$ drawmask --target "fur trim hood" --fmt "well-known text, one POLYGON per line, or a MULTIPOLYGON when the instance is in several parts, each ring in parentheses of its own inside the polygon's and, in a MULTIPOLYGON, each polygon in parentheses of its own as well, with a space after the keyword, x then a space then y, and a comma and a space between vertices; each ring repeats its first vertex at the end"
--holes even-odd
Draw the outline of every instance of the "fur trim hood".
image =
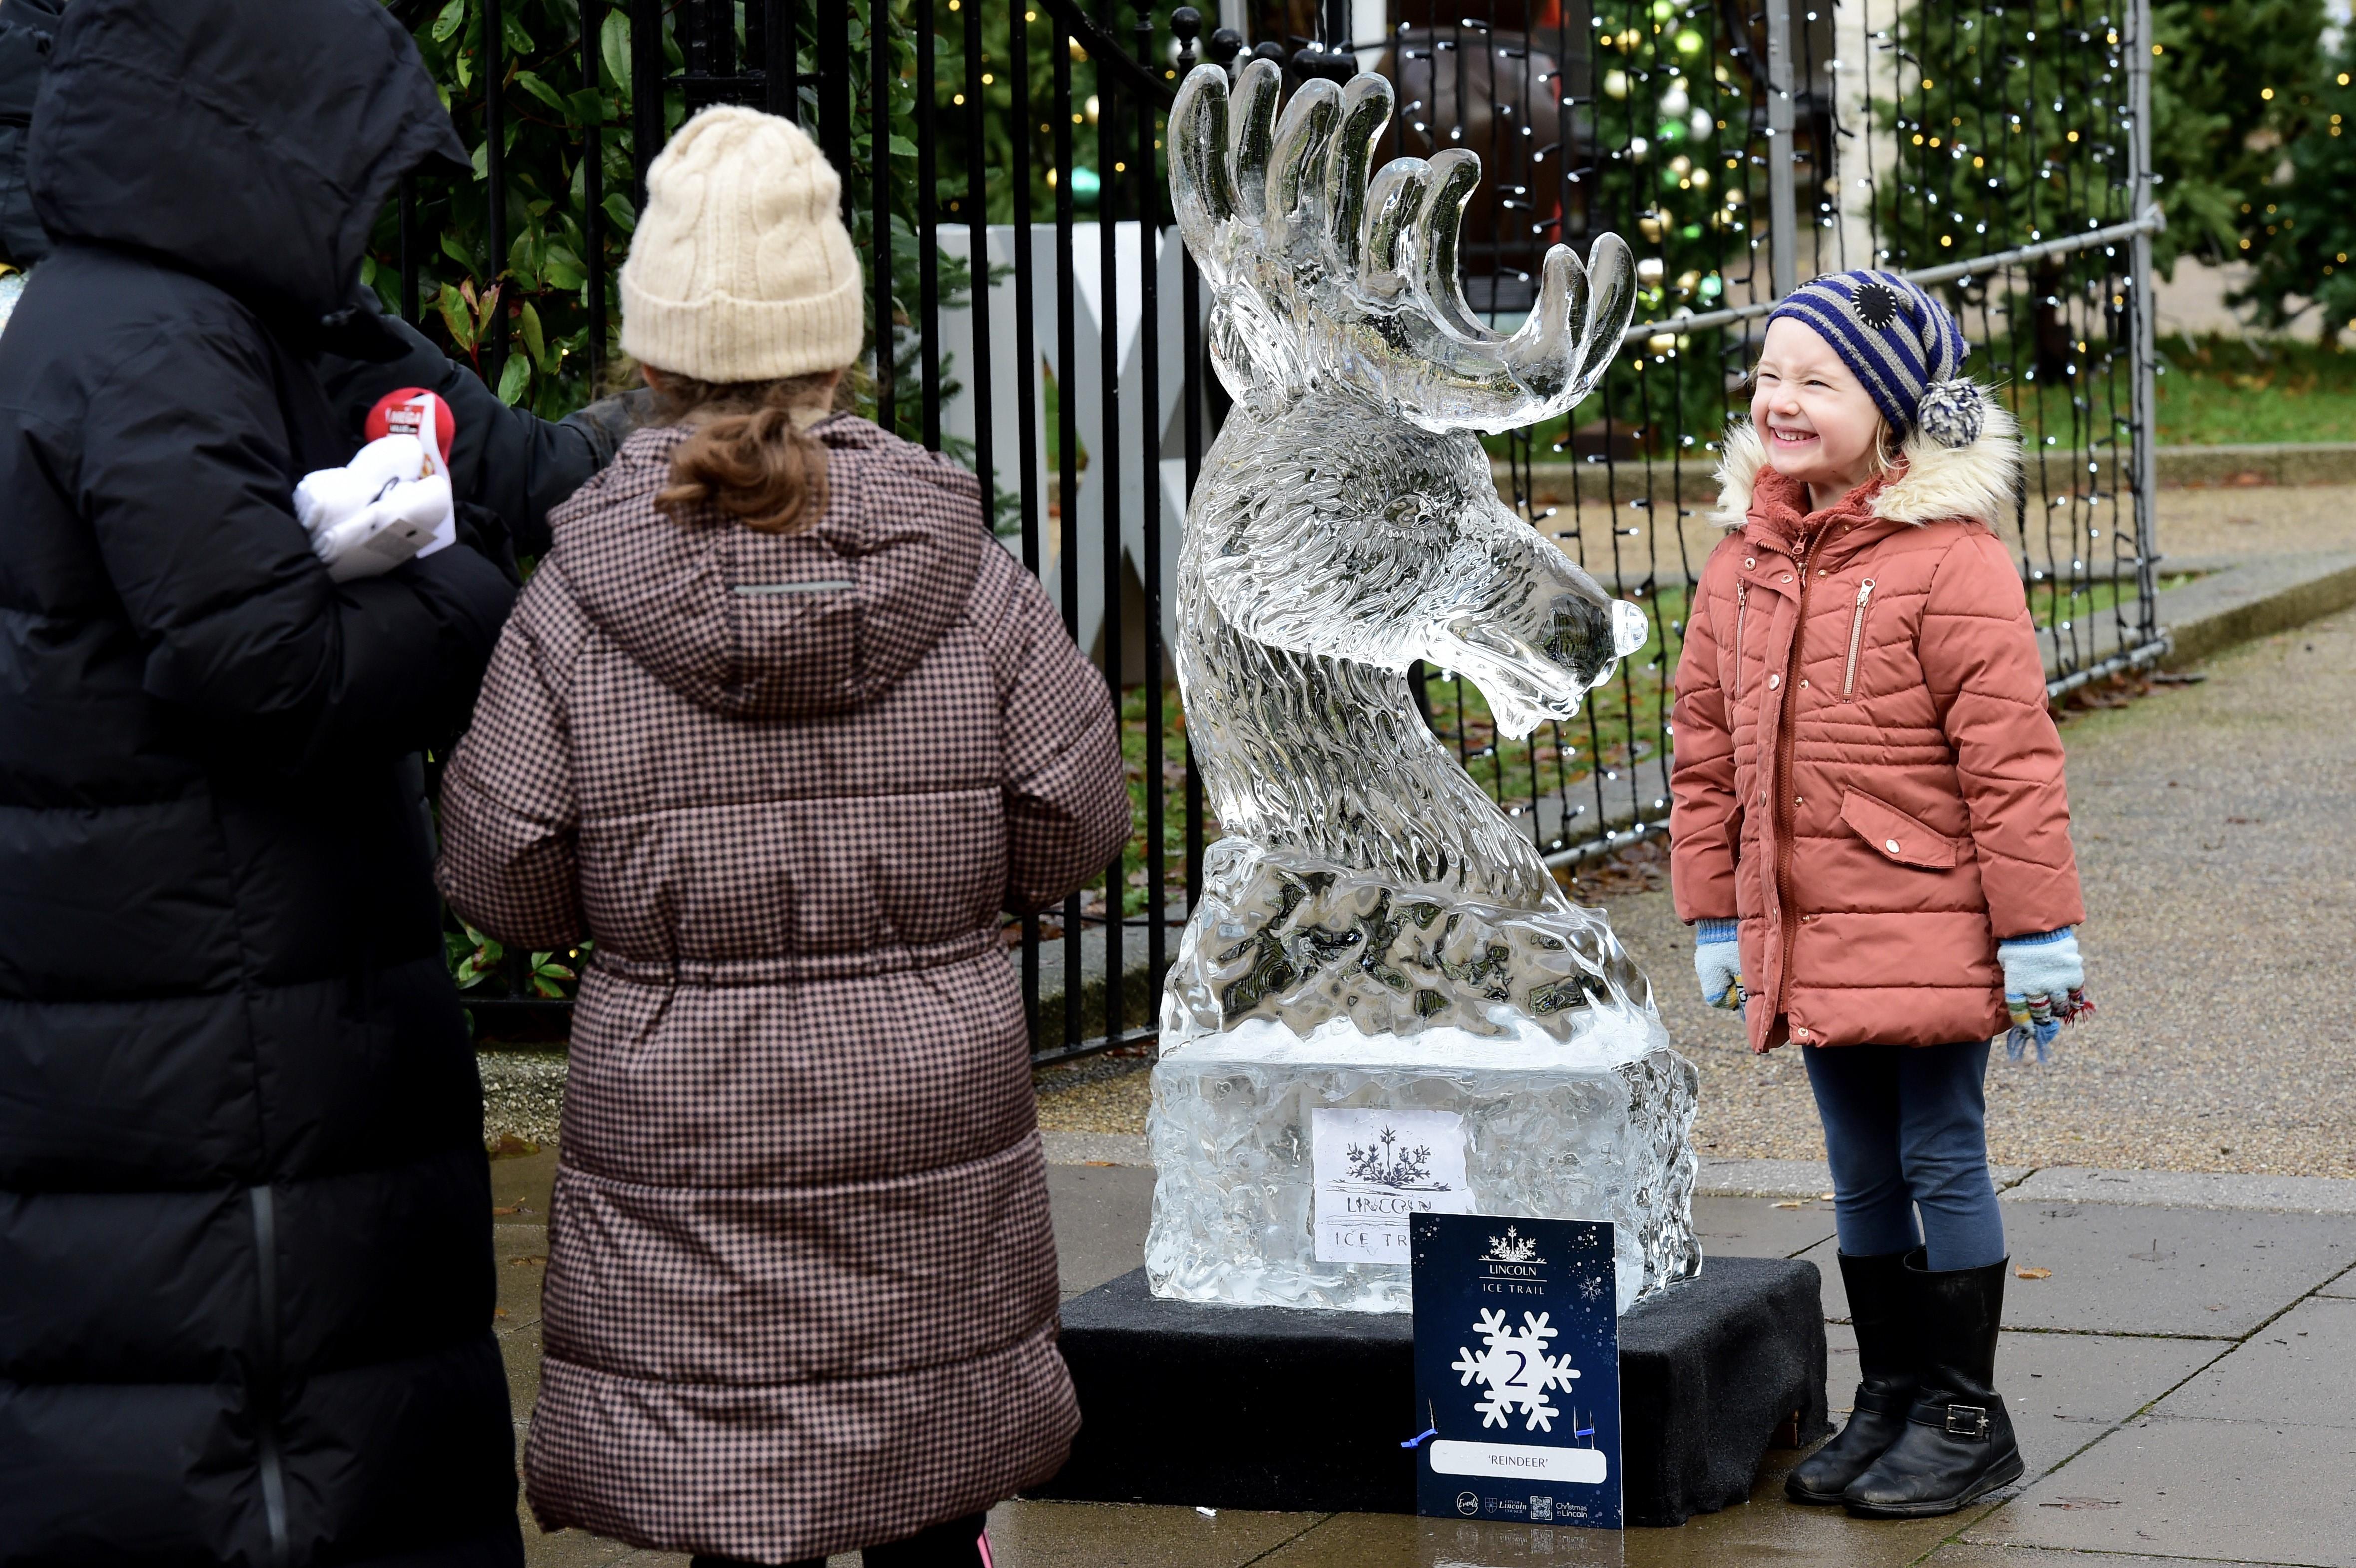
MULTIPOLYGON (((1901 445, 1902 468, 1875 495, 1869 508, 1873 517, 1919 525, 1951 518, 1971 518, 1990 525, 2014 509, 2022 462, 2016 420, 1991 397, 1986 397, 1981 433, 1962 448, 1944 448, 1916 432, 1901 445)), ((1746 524, 1759 472, 1767 464, 1763 441, 1747 418, 1730 421, 1719 473, 1719 500, 1712 518, 1731 530, 1746 524)))

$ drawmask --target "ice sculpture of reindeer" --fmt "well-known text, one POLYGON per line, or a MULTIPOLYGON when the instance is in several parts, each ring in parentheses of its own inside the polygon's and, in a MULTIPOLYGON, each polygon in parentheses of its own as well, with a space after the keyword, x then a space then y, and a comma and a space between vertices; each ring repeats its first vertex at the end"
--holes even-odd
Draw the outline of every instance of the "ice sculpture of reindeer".
POLYGON ((1151 1125, 1161 1173, 1148 1264, 1157 1292, 1196 1299, 1403 1308, 1406 1270, 1313 1236, 1305 1124, 1344 1106, 1449 1105, 1473 1162, 1443 1202, 1496 1213, 1568 1213, 1610 1201, 1562 1178, 1569 1167, 1631 1166, 1640 1232, 1622 1241, 1622 1298, 1691 1271, 1692 1069, 1668 1051, 1645 986, 1600 914, 1569 901, 1527 834, 1503 815, 1422 722, 1406 676, 1415 659, 1471 677, 1508 737, 1567 717, 1647 637, 1643 611, 1616 600, 1499 500, 1478 432, 1512 429, 1569 411, 1594 387, 1622 339, 1634 303, 1630 257, 1617 236, 1600 236, 1586 264, 1560 244, 1547 254, 1536 309, 1511 337, 1483 328, 1465 304, 1457 275, 1460 219, 1481 170, 1469 150, 1370 166, 1394 103, 1385 78, 1304 82, 1279 117, 1279 68, 1258 59, 1237 76, 1199 66, 1182 85, 1170 118, 1170 173, 1178 226, 1211 292, 1209 349, 1235 403, 1191 499, 1179 562, 1176 664, 1193 753, 1226 836, 1205 855, 1204 890, 1167 983, 1151 1125))

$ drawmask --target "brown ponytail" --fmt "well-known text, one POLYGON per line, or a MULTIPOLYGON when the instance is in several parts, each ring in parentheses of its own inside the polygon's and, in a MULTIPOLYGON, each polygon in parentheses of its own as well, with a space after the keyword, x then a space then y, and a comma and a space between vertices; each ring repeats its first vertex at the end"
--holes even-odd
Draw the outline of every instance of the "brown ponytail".
POLYGON ((788 535, 814 527, 825 511, 828 494, 826 448, 796 422, 795 412, 825 407, 837 373, 828 372, 760 383, 711 384, 658 370, 654 382, 659 422, 688 425, 691 433, 672 456, 669 485, 656 496, 656 508, 682 522, 692 509, 708 505, 758 531, 788 535))

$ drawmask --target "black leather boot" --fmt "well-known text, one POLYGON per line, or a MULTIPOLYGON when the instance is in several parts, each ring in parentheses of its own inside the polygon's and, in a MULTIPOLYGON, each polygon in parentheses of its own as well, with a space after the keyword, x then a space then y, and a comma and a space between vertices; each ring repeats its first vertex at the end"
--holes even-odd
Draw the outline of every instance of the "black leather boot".
POLYGON ((2007 1261, 1977 1269, 1929 1273, 1918 1253, 1910 1255, 1905 1268, 1921 1349, 1916 1398, 1898 1438, 1847 1490, 1844 1499, 1851 1513, 1866 1518, 1906 1518, 1946 1514, 2020 1477, 2025 1469, 2002 1399, 1991 1386, 2007 1261))
POLYGON ((1846 1488, 1875 1461, 1904 1428, 1916 1390, 1910 1296, 1905 1262, 1922 1255, 1916 1253, 1859 1257, 1837 1254, 1858 1348, 1861 1376, 1847 1424, 1793 1470, 1784 1483, 1787 1496, 1797 1503, 1826 1505, 1843 1503, 1846 1488))

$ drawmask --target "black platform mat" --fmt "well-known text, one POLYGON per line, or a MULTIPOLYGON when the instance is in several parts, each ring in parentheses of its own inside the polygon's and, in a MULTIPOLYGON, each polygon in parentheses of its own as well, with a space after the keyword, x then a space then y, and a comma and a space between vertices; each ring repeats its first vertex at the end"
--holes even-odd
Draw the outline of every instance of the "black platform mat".
MULTIPOLYGON (((1084 1424, 1067 1467, 1035 1497, 1266 1509, 1414 1511, 1415 1456, 1398 1445, 1425 1427, 1413 1407, 1412 1320, 1407 1316, 1190 1305, 1152 1298, 1141 1268, 1066 1304, 1061 1348, 1077 1387, 1084 1424)), ((1700 1277, 1641 1305, 1621 1319, 1623 1509, 1630 1524, 1671 1525, 1747 1497, 1761 1458, 1776 1436, 1810 1442, 1828 1430, 1819 1271, 1809 1262, 1724 1256, 1708 1260, 1700 1277)))

